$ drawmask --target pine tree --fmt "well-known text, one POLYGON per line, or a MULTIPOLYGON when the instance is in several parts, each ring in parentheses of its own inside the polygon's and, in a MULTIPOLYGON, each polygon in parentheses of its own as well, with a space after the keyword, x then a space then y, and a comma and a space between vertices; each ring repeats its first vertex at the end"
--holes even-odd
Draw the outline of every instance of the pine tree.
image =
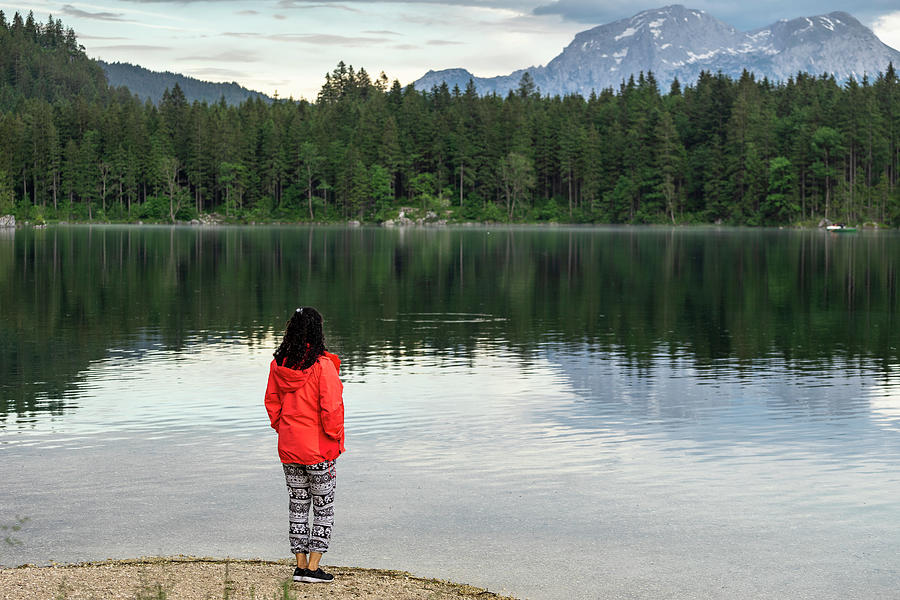
POLYGON ((672 223, 676 225, 676 215, 680 210, 679 204, 680 186, 684 151, 680 141, 671 116, 668 112, 663 112, 657 127, 657 138, 656 147, 658 152, 657 159, 657 168, 662 176, 659 186, 659 192, 665 201, 666 212, 672 223))

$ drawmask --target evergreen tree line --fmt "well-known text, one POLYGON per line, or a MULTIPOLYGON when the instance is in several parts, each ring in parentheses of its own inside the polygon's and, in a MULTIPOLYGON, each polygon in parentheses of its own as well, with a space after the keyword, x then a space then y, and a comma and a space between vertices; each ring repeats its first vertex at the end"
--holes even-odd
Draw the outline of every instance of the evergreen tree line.
POLYGON ((777 84, 745 72, 738 80, 704 71, 691 86, 675 81, 664 95, 651 72, 587 97, 542 97, 527 73, 507 97, 478 95, 471 81, 464 91, 443 85, 424 92, 340 63, 327 77, 316 100, 249 100, 237 106, 189 101, 177 85, 157 105, 139 100, 127 90, 107 88, 100 66, 86 57, 73 32, 51 18, 44 25, 16 14, 10 23, 0 11, 0 213, 14 211, 24 219, 183 221, 211 211, 235 220, 380 221, 394 217, 403 206, 457 220, 635 223, 722 222, 757 225, 789 224, 821 220, 900 224, 900 118, 898 77, 892 64, 874 78, 839 85, 832 76, 801 74, 777 84))

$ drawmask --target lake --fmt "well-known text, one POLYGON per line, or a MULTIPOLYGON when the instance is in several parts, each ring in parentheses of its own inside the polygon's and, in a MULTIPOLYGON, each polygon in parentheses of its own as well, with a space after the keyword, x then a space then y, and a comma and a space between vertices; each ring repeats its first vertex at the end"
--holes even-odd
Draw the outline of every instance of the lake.
POLYGON ((0 545, 0 563, 8 565, 176 554, 287 558, 287 494, 262 400, 270 361, 289 313, 302 303, 323 311, 328 346, 343 358, 348 452, 338 460, 336 534, 324 563, 408 570, 415 574, 457 580, 528 598, 898 598, 900 559, 900 233, 880 231, 841 236, 817 231, 639 228, 422 228, 63 226, 0 232, 0 526, 27 515, 18 546, 0 545))

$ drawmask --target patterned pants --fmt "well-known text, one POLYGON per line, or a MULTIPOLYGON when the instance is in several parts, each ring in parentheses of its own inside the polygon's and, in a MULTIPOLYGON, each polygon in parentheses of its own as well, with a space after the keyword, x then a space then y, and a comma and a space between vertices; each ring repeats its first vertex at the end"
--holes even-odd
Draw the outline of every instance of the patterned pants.
POLYGON ((327 552, 334 519, 335 461, 327 461, 315 465, 283 464, 290 499, 289 504, 289 537, 292 553, 327 552), (311 503, 313 511, 313 525, 309 528, 308 515, 311 503))

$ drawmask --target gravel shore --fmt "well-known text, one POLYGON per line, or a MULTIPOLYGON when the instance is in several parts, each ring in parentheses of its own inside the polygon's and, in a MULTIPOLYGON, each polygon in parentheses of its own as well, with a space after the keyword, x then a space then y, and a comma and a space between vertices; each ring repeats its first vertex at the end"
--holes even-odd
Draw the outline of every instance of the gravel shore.
POLYGON ((293 570, 289 561, 229 560, 185 557, 170 558, 150 558, 40 567, 28 565, 14 568, 0 568, 0 600, 31 600, 35 599, 78 600, 132 599, 137 600, 206 600, 211 599, 246 600, 381 599, 404 600, 431 599, 435 600, 482 599, 514 600, 475 587, 438 580, 415 577, 406 572, 327 566, 327 570, 335 575, 335 582, 328 584, 305 584, 289 581, 293 570))

